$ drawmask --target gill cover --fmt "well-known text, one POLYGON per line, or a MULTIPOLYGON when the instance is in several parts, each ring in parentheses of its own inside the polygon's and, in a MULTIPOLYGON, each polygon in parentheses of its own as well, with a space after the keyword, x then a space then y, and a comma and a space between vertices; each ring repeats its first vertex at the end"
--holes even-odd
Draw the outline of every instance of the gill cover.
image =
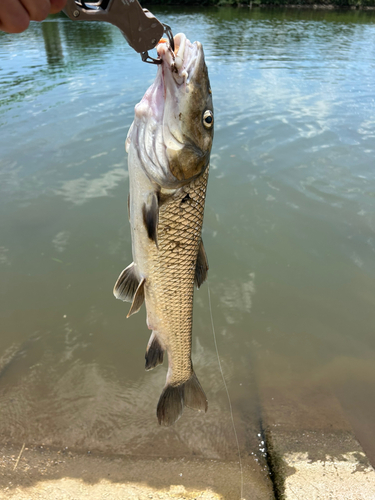
POLYGON ((165 65, 164 70, 165 102, 163 122, 164 136, 169 169, 173 176, 180 181, 188 181, 203 173, 208 166, 213 137, 213 106, 209 79, 202 46, 199 42, 192 43, 182 34, 177 34, 175 38, 175 59, 171 61, 170 54, 165 48, 158 51, 161 56, 165 65))

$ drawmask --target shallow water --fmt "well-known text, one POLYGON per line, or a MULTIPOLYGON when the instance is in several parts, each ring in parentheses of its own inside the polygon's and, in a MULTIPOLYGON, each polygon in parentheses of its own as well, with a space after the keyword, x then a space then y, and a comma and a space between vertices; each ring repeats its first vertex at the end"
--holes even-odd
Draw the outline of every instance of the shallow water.
MULTIPOLYGON (((374 162, 375 140, 375 13, 359 12, 225 9, 199 10, 178 9, 152 10, 163 22, 203 43, 211 80, 215 109, 215 135, 203 233, 210 266, 209 284, 219 351, 231 395, 242 451, 262 459, 259 394, 263 387, 281 393, 328 390, 338 398, 368 455, 375 461, 374 393, 375 389, 375 183, 374 162)), ((128 307, 112 297, 112 287, 120 271, 131 261, 131 244, 127 213, 128 178, 124 142, 136 105, 155 76, 155 67, 141 63, 115 28, 95 23, 73 23, 61 15, 31 26, 25 35, 0 34, 0 309, 0 398, 1 440, 72 447, 76 449, 147 456, 192 456, 224 460, 237 458, 227 402, 214 348, 206 284, 194 295, 193 364, 209 399, 209 412, 203 417, 187 410, 173 429, 159 428, 154 411, 165 379, 166 366, 144 373, 144 351, 149 337, 144 310, 126 321, 128 307)))

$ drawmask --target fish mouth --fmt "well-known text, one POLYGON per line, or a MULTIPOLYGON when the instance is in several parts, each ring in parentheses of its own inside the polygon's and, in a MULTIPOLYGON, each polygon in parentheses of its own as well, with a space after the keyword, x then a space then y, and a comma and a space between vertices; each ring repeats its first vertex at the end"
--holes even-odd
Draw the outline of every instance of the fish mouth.
POLYGON ((171 93, 175 96, 173 100, 178 103, 178 96, 180 92, 184 93, 183 88, 188 86, 192 79, 199 71, 197 68, 201 67, 203 58, 204 60, 202 46, 200 42, 191 43, 182 32, 174 36, 174 52, 172 49, 168 40, 162 38, 157 47, 157 52, 159 57, 162 62, 158 67, 158 71, 154 82, 146 92, 140 103, 135 106, 135 116, 141 119, 147 119, 152 116, 160 124, 163 118, 165 103, 167 99, 167 95, 171 93))
POLYGON ((162 62, 164 80, 169 73, 178 85, 189 82, 192 78, 194 76, 195 70, 199 65, 202 53, 202 47, 200 42, 191 43, 183 33, 180 33, 174 36, 174 52, 172 49, 168 41, 164 39, 160 41, 157 47, 157 53, 162 62))

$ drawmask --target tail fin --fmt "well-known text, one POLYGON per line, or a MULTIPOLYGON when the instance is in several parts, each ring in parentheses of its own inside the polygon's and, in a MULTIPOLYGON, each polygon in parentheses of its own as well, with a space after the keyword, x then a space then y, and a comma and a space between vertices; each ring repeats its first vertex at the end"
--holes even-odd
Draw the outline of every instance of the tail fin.
POLYGON ((190 408, 200 411, 207 411, 208 404, 206 396, 194 372, 193 372, 189 380, 182 384, 177 386, 173 386, 169 384, 165 386, 159 400, 157 408, 157 416, 160 425, 169 426, 175 423, 181 416, 185 405, 190 408))

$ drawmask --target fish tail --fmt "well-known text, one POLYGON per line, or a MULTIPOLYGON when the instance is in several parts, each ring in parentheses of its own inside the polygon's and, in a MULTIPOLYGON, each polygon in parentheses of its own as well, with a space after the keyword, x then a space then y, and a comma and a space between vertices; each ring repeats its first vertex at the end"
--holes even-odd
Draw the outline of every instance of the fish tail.
POLYGON ((201 386, 195 373, 193 372, 190 378, 185 382, 177 386, 169 384, 165 386, 159 400, 157 408, 157 416, 160 425, 169 426, 175 423, 181 416, 183 412, 184 406, 200 411, 206 412, 208 405, 206 396, 201 386))

